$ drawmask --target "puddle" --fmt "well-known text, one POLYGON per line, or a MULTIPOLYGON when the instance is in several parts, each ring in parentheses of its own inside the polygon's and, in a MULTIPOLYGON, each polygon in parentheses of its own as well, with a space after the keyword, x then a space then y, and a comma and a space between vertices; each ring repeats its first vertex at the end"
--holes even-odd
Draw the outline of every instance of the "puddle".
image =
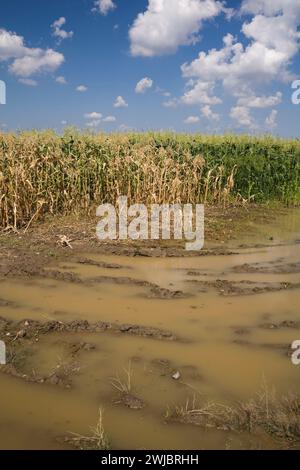
MULTIPOLYGON (((278 284, 296 285, 300 283, 300 273, 294 265, 300 262, 300 245, 294 242, 299 236, 299 224, 289 221, 285 244, 261 248, 241 248, 236 255, 177 258, 154 258, 96 255, 82 252, 81 258, 91 262, 63 262, 47 267, 44 276, 29 279, 7 279, 0 282, 0 316, 15 322, 34 320, 40 323, 57 322, 67 325, 82 319, 92 325, 100 321, 115 324, 114 328, 91 331, 64 330, 18 339, 12 344, 20 355, 16 360, 17 367, 28 376, 49 377, 60 364, 76 363, 76 371, 70 375, 70 388, 61 387, 54 383, 33 383, 6 374, 0 373, 0 448, 69 448, 59 438, 70 431, 86 435, 96 422, 99 407, 104 408, 104 423, 112 448, 127 449, 191 449, 277 447, 271 439, 174 423, 166 424, 164 416, 168 407, 184 403, 188 397, 195 396, 220 402, 247 400, 256 393, 265 379, 278 393, 299 392, 300 368, 293 366, 288 355, 289 347, 293 341, 300 338, 300 287, 277 289, 278 284), (122 378, 130 363, 132 372, 132 394, 142 400, 144 406, 137 411, 119 402, 118 391, 112 385, 112 377, 122 378), (245 281, 244 289, 252 283, 272 287, 270 291, 225 295, 214 281, 230 281, 236 285, 245 281), (129 329, 118 330, 117 325, 135 325, 171 332, 175 340, 131 334, 129 329), (159 289, 174 292, 181 291, 185 296, 160 298, 159 289), (52 275, 53 271, 77 275, 72 281, 52 275), (178 381, 172 378, 175 372, 181 373, 178 381)), ((279 239, 285 231, 279 229, 276 233, 279 239)))

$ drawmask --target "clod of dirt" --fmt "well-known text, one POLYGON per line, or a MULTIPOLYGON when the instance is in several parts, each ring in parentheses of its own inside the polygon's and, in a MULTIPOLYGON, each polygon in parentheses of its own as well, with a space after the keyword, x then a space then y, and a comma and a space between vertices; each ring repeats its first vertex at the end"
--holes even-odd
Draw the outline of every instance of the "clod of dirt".
POLYGON ((75 356, 81 351, 91 351, 96 349, 96 346, 90 343, 80 342, 76 343, 72 343, 69 347, 70 347, 70 352, 71 356, 75 356))
MULTIPOLYGON (((108 263, 100 261, 96 261, 88 258, 80 258, 75 261, 78 263, 84 265, 93 266, 101 268, 110 269, 120 269, 124 268, 122 265, 113 263, 108 263)), ((126 269, 132 269, 127 266, 126 265, 126 269)))
POLYGON ((241 265, 233 267, 232 270, 237 273, 250 273, 273 274, 287 274, 300 273, 300 263, 288 263, 271 262, 267 263, 259 264, 261 263, 255 263, 251 264, 245 263, 241 265))
POLYGON ((191 297, 191 295, 178 290, 174 291, 166 288, 163 288, 153 283, 143 280, 126 277, 100 276, 83 279, 79 277, 76 273, 70 272, 64 272, 57 270, 50 270, 46 271, 43 271, 39 274, 44 277, 61 281, 85 285, 89 286, 95 284, 107 283, 119 285, 129 285, 147 288, 150 291, 141 296, 148 298, 165 299, 184 298, 191 297))
POLYGON ((72 384, 71 375, 79 371, 78 367, 75 368, 72 364, 63 365, 59 365, 54 372, 47 376, 42 376, 34 374, 26 374, 19 370, 12 364, 0 365, 0 372, 23 380, 27 382, 39 384, 46 384, 55 385, 59 386, 63 388, 71 388, 72 384))
POLYGON ((59 321, 51 321, 44 323, 37 321, 30 320, 26 330, 19 330, 20 325, 24 325, 24 319, 20 322, 15 323, 0 317, 0 337, 11 335, 16 339, 23 339, 25 336, 29 339, 36 339, 39 335, 43 335, 60 332, 85 332, 96 333, 104 331, 109 331, 122 334, 128 334, 156 339, 173 341, 177 339, 175 335, 169 331, 147 326, 120 324, 100 321, 96 323, 90 323, 86 320, 79 320, 66 323, 59 321))
POLYGON ((145 402, 141 399, 130 393, 122 393, 119 399, 119 400, 115 402, 123 405, 133 410, 139 410, 145 407, 145 402))
POLYGON ((250 334, 250 329, 248 328, 241 327, 239 328, 234 328, 234 334, 239 335, 246 335, 250 334))
POLYGON ((231 281, 223 279, 218 279, 214 281, 205 281, 192 279, 185 282, 192 283, 200 287, 200 292, 203 292, 203 287, 214 289, 218 291, 220 295, 225 296, 233 296, 252 295, 271 292, 278 292, 284 290, 300 289, 300 283, 280 282, 254 282, 246 280, 238 281, 231 281))
POLYGON ((260 328, 267 329, 277 329, 286 328, 299 329, 300 327, 300 322, 298 322, 291 320, 284 320, 284 321, 277 323, 264 323, 260 325, 260 328))
POLYGON ((188 294, 183 292, 179 290, 174 291, 164 288, 162 288, 158 286, 153 286, 152 288, 151 286, 149 293, 143 296, 152 299, 174 299, 191 297, 191 294, 188 294))

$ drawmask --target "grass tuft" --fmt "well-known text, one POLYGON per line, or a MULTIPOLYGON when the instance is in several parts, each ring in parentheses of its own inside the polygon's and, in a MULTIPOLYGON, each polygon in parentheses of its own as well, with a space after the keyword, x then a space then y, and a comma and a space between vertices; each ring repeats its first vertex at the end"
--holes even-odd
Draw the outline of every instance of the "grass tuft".
POLYGON ((282 441, 289 447, 300 443, 300 397, 292 394, 277 398, 275 391, 271 390, 264 386, 258 394, 252 399, 247 402, 240 402, 231 406, 213 402, 201 403, 194 397, 191 399, 187 399, 185 404, 181 406, 177 406, 172 409, 168 408, 165 415, 166 421, 178 421, 183 423, 192 424, 208 428, 215 428, 220 430, 242 432, 247 432, 251 434, 264 433, 271 436, 276 440, 282 441))
POLYGON ((91 428, 91 436, 86 436, 75 433, 70 433, 70 438, 69 436, 64 440, 70 444, 74 447, 81 450, 110 450, 110 445, 104 429, 103 420, 103 411, 100 407, 99 411, 99 415, 97 425, 91 428))

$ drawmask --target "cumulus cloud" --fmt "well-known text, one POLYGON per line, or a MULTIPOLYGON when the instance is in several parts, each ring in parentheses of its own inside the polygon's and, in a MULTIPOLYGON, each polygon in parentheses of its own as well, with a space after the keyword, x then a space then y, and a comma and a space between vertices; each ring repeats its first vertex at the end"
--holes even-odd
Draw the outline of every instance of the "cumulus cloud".
POLYGON ((163 89, 157 86, 155 89, 155 92, 160 94, 165 97, 170 97, 171 95, 171 93, 170 92, 163 89))
POLYGON ((243 13, 264 14, 268 16, 272 16, 284 12, 288 13, 292 15, 296 15, 299 14, 299 4, 298 0, 284 0, 284 2, 281 0, 243 0, 241 10, 243 13))
POLYGON ((270 129, 274 129, 277 125, 277 121, 278 111, 274 109, 273 109, 270 114, 266 119, 265 122, 266 126, 270 129))
POLYGON ((77 91, 82 93, 87 91, 89 89, 84 85, 78 85, 76 89, 77 91))
POLYGON ((122 96, 118 96, 115 101, 113 106, 116 108, 128 107, 128 105, 122 96))
POLYGON ((0 29, 0 61, 3 61, 20 57, 25 56, 26 50, 23 37, 19 36, 15 33, 7 31, 4 29, 0 29))
POLYGON ((27 78, 35 74, 43 72, 53 72, 65 61, 63 54, 57 52, 52 49, 30 48, 26 47, 23 37, 17 35, 16 33, 7 31, 4 29, 0 29, 0 62, 11 61, 9 68, 10 72, 20 77, 27 78))
POLYGON ((20 77, 19 82, 27 86, 30 86, 35 87, 39 84, 38 83, 36 80, 25 78, 21 78, 20 77))
POLYGON ((103 122, 110 123, 114 122, 116 121, 116 117, 111 115, 108 116, 103 119, 103 122))
POLYGON ((43 72, 51 72, 56 70, 64 61, 64 57, 62 54, 55 51, 51 49, 44 50, 40 49, 30 49, 24 57, 16 59, 14 61, 9 68, 10 72, 18 76, 26 77, 30 77, 32 75, 43 72))
POLYGON ((202 115, 207 119, 213 121, 218 121, 220 117, 219 114, 213 112, 210 106, 208 105, 206 105, 202 107, 201 110, 202 115))
POLYGON ((59 77, 55 77, 57 78, 55 79, 57 83, 64 85, 68 84, 67 83, 67 82, 64 76, 57 76, 59 77))
POLYGON ((106 15, 110 12, 108 11, 115 10, 116 6, 112 0, 95 0, 94 5, 93 11, 97 11, 101 13, 99 14, 106 15))
POLYGON ((194 124, 198 122, 199 122, 199 117, 197 116, 190 116, 188 117, 184 120, 185 125, 186 124, 194 124))
POLYGON ((163 106, 171 108, 175 108, 181 105, 193 106, 198 105, 214 105, 221 104, 222 100, 214 94, 214 82, 208 82, 196 81, 192 80, 188 82, 186 87, 187 89, 183 96, 179 98, 173 98, 164 102, 163 106))
POLYGON ((274 80, 287 81, 290 77, 289 66, 292 59, 299 50, 299 41, 300 35, 297 29, 300 19, 300 3, 296 0, 287 0, 283 3, 276 0, 271 8, 269 0, 247 0, 242 7, 242 11, 255 15, 250 22, 245 22, 242 27, 242 32, 249 43, 245 45, 237 40, 231 34, 227 34, 223 39, 224 46, 220 49, 212 49, 206 53, 201 51, 196 59, 190 63, 182 64, 182 72, 185 77, 213 83, 221 82, 225 88, 235 96, 244 95, 257 86, 265 85, 274 80))
POLYGON ((230 113, 230 117, 234 120, 235 120, 238 127, 246 127, 251 129, 255 129, 257 127, 249 109, 246 107, 240 106, 236 106, 231 109, 230 113))
POLYGON ((87 113, 84 115, 85 119, 89 119, 93 120, 100 119, 102 118, 102 114, 97 112, 90 112, 92 113, 87 113))
POLYGON ((138 82, 135 89, 135 92, 139 94, 145 93, 146 90, 151 88, 153 85, 153 80, 147 77, 145 77, 138 82))
POLYGON ((287 77, 287 72, 286 68, 289 64, 290 56, 286 56, 282 51, 277 51, 272 48, 268 49, 265 45, 255 41, 245 48, 241 43, 237 42, 232 35, 229 34, 223 38, 224 46, 221 50, 212 49, 208 53, 200 52, 199 57, 189 64, 183 64, 182 68, 183 76, 187 78, 197 78, 200 82, 204 81, 214 84, 219 80, 228 92, 236 96, 250 92, 254 86, 259 85, 266 84, 275 79, 283 79, 287 77))
POLYGON ((90 121, 85 124, 89 127, 94 128, 98 127, 101 123, 112 123, 116 121, 116 117, 111 115, 109 115, 103 118, 103 115, 100 113, 95 111, 93 112, 84 114, 84 118, 90 121))
POLYGON ((265 108, 275 106, 280 104, 282 100, 282 93, 277 91, 276 95, 272 96, 257 96, 251 95, 247 96, 243 96, 239 98, 237 104, 240 106, 244 106, 252 108, 265 108))
POLYGON ((214 95, 214 82, 196 81, 190 81, 187 85, 190 89, 182 96, 181 101, 183 104, 190 105, 205 104, 210 105, 214 105, 222 103, 221 99, 214 95))
POLYGON ((146 11, 138 15, 130 29, 129 34, 131 45, 130 49, 133 56, 144 56, 148 57, 164 55, 176 52, 179 46, 194 44, 199 41, 199 32, 202 26, 202 22, 215 17, 223 11, 226 11, 221 1, 211 0, 148 0, 148 6, 146 11))
POLYGON ((179 105, 180 101, 176 98, 173 98, 168 100, 164 102, 163 101, 163 106, 167 108, 175 108, 179 105))
MULTIPOLYGON (((237 99, 236 104, 231 110, 230 116, 242 125, 251 128, 255 128, 255 122, 250 112, 252 108, 262 109, 279 105, 282 100, 282 95, 279 91, 274 95, 269 96, 262 92, 273 82, 287 83, 293 76, 290 69, 293 59, 299 51, 299 44, 300 34, 298 27, 300 20, 300 2, 296 0, 271 0, 243 0, 240 13, 249 15, 243 23, 241 31, 243 37, 240 42, 231 33, 223 37, 223 46, 219 49, 214 48, 206 52, 201 50, 197 58, 188 63, 184 63, 181 67, 183 77, 187 80, 187 91, 177 101, 188 105, 203 104, 210 107, 221 102, 220 93, 224 92, 237 99), (213 92, 217 89, 218 93, 213 92)), ((210 114, 209 108, 205 108, 204 113, 210 114)), ((274 112, 271 117, 276 119, 274 112)))
POLYGON ((52 34, 53 36, 58 38, 61 41, 65 39, 72 38, 74 34, 72 30, 68 32, 62 28, 66 23, 66 18, 62 17, 61 16, 58 20, 54 21, 54 22, 51 26, 52 30, 52 34))

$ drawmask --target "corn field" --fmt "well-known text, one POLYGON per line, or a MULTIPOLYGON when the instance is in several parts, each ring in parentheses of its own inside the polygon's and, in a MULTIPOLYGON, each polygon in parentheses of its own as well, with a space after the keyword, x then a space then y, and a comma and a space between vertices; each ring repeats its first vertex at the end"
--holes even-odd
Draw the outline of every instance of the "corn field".
POLYGON ((114 203, 118 196, 127 196, 130 203, 196 203, 219 204, 278 201, 287 204, 298 204, 300 200, 300 142, 296 140, 285 140, 268 137, 186 135, 166 133, 141 133, 105 135, 84 135, 70 129, 62 137, 51 131, 14 134, 0 134, 0 228, 17 228, 25 226, 47 214, 68 214, 93 211, 96 205, 107 202, 114 203))

